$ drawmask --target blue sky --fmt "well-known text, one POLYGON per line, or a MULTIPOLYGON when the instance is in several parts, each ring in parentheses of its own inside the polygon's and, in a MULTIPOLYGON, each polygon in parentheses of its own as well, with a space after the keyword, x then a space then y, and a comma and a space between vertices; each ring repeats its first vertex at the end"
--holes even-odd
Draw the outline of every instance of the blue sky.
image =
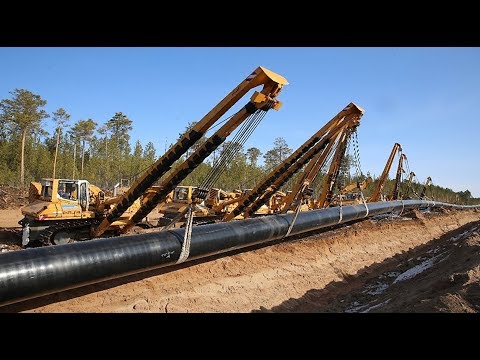
MULTIPOLYGON (((410 166, 421 182, 431 175, 434 183, 457 191, 469 189, 475 197, 480 197, 480 169, 477 158, 480 139, 480 123, 477 111, 480 101, 480 48, 303 48, 299 47, 283 48, 193 47, 189 48, 0 48, 0 98, 6 98, 14 88, 24 88, 40 95, 48 101, 46 109, 50 113, 60 107, 66 108, 74 120, 92 118, 100 124, 111 118, 115 112, 124 112, 133 122, 132 140, 141 140, 143 145, 150 141, 154 142, 158 155, 183 132, 187 123, 201 118, 260 64, 282 75, 290 81, 279 96, 284 105, 278 112, 270 111, 247 143, 246 148, 255 146, 264 152, 270 149, 275 138, 281 135, 294 150, 352 100, 366 110, 358 133, 363 171, 379 176, 394 142, 401 142, 410 166)), ((54 125, 47 119, 44 126, 51 131, 54 125)), ((247 103, 248 94, 233 110, 247 103)))

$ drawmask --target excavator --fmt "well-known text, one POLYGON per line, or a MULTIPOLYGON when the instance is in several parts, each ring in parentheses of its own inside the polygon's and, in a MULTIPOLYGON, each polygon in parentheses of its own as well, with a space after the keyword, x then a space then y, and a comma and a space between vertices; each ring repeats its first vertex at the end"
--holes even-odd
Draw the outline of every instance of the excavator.
MULTIPOLYGON (((52 189, 53 198, 45 197, 42 204, 24 213, 25 217, 21 221, 26 239, 30 238, 30 234, 36 232, 41 245, 57 244, 55 239, 62 238, 62 242, 75 241, 78 233, 89 234, 81 239, 97 238, 114 229, 116 233, 124 233, 140 222, 159 204, 165 201, 171 192, 200 164, 238 127, 243 124, 238 133, 244 138, 255 128, 270 109, 279 110, 282 104, 277 98, 284 85, 289 84, 285 78, 263 67, 258 67, 227 95, 211 110, 191 128, 183 134, 173 146, 141 175, 134 182, 108 209, 93 204, 88 194, 86 182, 78 183, 79 188, 78 211, 69 218, 58 219, 59 210, 53 203, 53 199, 58 200, 57 195, 53 194, 53 185, 48 187, 52 189), (173 170, 172 166, 234 105, 250 91, 258 86, 262 86, 262 90, 254 92, 245 106, 223 122, 222 126, 173 170), (44 217, 45 206, 58 215, 54 218, 44 217), (169 171, 172 170, 159 185, 152 187, 154 183, 169 171), (137 201, 138 208, 131 208, 137 201), (141 197, 144 197, 139 205, 138 202, 141 197)), ((194 197, 205 198, 208 194, 208 189, 198 188, 194 197)))
MULTIPOLYGON (((298 197, 302 198, 311 193, 308 186, 314 178, 335 146, 343 139, 345 134, 351 131, 359 125, 359 120, 365 111, 353 103, 350 103, 286 159, 279 164, 250 191, 239 199, 236 207, 232 211, 225 215, 222 221, 229 221, 236 219, 252 217, 263 205, 267 204, 275 192, 279 190, 291 177, 305 166, 306 167, 300 179, 290 194, 282 199, 277 206, 277 211, 287 211, 291 208, 293 203, 298 197)), ((297 203, 297 209, 301 208, 297 203)))
POLYGON ((379 202, 382 198, 382 192, 390 170, 393 163, 395 157, 397 153, 401 154, 399 160, 399 165, 397 171, 397 175, 395 185, 391 195, 390 194, 389 199, 396 199, 398 195, 398 183, 401 176, 402 167, 403 161, 402 153, 402 148, 399 143, 395 143, 393 147, 383 171, 372 194, 366 202, 379 202))

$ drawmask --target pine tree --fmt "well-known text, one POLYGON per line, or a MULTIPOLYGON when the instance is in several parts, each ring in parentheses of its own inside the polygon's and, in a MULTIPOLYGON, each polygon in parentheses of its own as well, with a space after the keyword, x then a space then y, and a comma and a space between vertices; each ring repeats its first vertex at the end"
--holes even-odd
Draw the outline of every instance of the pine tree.
POLYGON ((43 119, 48 118, 48 114, 41 108, 45 106, 47 102, 38 95, 24 89, 15 89, 11 94, 13 98, 11 99, 3 99, 0 103, 0 109, 1 111, 0 118, 4 124, 9 123, 21 132, 21 145, 20 150, 21 154, 20 169, 20 183, 24 186, 25 178, 25 147, 27 135, 33 131, 41 129, 42 121, 43 119))

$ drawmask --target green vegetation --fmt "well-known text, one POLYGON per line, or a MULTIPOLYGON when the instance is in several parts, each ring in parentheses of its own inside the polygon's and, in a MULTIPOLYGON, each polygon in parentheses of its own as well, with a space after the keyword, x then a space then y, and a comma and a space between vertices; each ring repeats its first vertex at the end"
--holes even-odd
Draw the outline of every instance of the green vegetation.
MULTIPOLYGON (((59 108, 51 116, 42 109, 47 102, 38 95, 24 89, 16 89, 10 93, 11 97, 0 101, 0 184, 20 186, 54 175, 59 178, 84 178, 105 189, 111 189, 121 179, 133 179, 149 167, 162 154, 156 154, 156 150, 151 142, 143 146, 139 140, 131 147, 130 134, 134 122, 121 112, 117 112, 102 124, 100 119, 80 119, 69 125, 70 116, 65 108, 59 108), (44 130, 44 121, 49 118, 55 125, 54 133, 50 134, 44 130)), ((202 164, 183 181, 183 185, 200 185, 214 165, 229 146, 237 150, 216 182, 215 187, 229 190, 253 188, 271 169, 289 156, 292 152, 284 138, 277 137, 271 149, 264 154, 255 146, 245 150, 242 145, 225 142, 202 164), (264 165, 259 164, 262 157, 264 165)), ((480 199, 472 198, 469 190, 457 192, 437 185, 431 185, 426 192, 427 198, 451 203, 470 204, 480 204, 480 199)), ((358 180, 363 180, 364 175, 350 176, 352 158, 348 156, 342 164, 339 182, 346 185, 358 180)), ((322 171, 312 184, 315 197, 320 194, 323 184, 322 171)), ((413 183, 408 195, 413 198, 422 192, 423 184, 413 183)), ((290 190, 298 177, 297 173, 281 190, 290 190)), ((393 186, 393 180, 388 180, 385 185, 384 194, 388 194, 393 186)), ((364 192, 365 196, 370 195, 377 182, 372 182, 364 192)), ((207 137, 202 137, 193 148, 181 161, 205 141, 207 137)), ((192 127, 195 123, 187 123, 186 130, 192 127)), ((406 185, 402 184, 401 190, 405 195, 406 185)))

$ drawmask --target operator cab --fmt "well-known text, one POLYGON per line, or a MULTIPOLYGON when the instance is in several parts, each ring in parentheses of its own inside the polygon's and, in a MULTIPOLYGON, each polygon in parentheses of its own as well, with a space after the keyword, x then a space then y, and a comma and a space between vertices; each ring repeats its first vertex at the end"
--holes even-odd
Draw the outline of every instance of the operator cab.
POLYGON ((197 187, 189 186, 177 186, 174 191, 173 200, 175 202, 183 202, 187 203, 191 198, 191 195, 194 189, 198 188, 197 187))
POLYGON ((58 189, 58 194, 59 194, 61 198, 75 201, 77 200, 78 188, 78 183, 77 181, 69 180, 59 180, 58 189))
POLYGON ((41 197, 48 201, 65 201, 63 200, 79 203, 83 210, 87 210, 89 202, 88 182, 85 180, 55 179, 42 179, 41 182, 42 188, 41 193, 41 197), (56 191, 56 197, 54 195, 56 191))

